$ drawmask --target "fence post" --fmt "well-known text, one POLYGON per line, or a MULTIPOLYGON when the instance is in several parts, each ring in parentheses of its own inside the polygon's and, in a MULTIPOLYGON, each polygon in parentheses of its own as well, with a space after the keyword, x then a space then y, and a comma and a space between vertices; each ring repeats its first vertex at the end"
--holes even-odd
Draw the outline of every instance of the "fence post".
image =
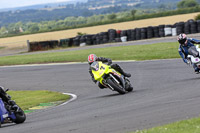
POLYGON ((31 50, 30 47, 30 43, 28 39, 27 42, 28 52, 32 51, 31 50))

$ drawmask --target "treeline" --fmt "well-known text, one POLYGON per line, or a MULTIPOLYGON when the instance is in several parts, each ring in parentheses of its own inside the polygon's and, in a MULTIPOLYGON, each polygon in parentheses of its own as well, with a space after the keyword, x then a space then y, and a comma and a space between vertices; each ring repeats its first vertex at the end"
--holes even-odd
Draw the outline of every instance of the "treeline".
POLYGON ((94 15, 90 17, 68 17, 62 20, 47 21, 37 22, 29 22, 25 23, 21 22, 7 25, 9 26, 4 26, 0 28, 0 37, 4 37, 18 35, 28 34, 44 32, 55 31, 61 30, 78 28, 90 26, 101 25, 115 23, 143 19, 161 17, 166 16, 170 16, 180 14, 192 13, 200 11, 200 7, 198 6, 194 6, 196 7, 186 8, 181 8, 176 10, 159 12, 160 13, 154 13, 148 14, 150 13, 145 13, 142 15, 137 15, 138 11, 134 10, 124 12, 108 14, 104 15, 94 15))

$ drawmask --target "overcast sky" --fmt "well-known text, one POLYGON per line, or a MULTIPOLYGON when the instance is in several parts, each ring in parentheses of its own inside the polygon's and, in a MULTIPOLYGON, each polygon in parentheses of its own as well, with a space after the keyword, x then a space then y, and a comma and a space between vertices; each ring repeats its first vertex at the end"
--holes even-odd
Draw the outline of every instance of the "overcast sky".
POLYGON ((0 9, 5 8, 9 8, 18 7, 32 5, 39 4, 50 3, 57 2, 70 1, 74 1, 72 0, 0 0, 0 9))

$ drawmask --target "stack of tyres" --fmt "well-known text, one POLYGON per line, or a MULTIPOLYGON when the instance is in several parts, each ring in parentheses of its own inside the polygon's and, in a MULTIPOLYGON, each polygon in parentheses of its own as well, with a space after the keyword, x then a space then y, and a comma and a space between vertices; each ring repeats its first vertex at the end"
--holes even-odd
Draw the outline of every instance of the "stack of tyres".
POLYGON ((147 28, 143 27, 145 28, 141 28, 141 39, 146 39, 147 37, 147 28))
POLYGON ((98 33, 96 36, 96 40, 97 44, 103 44, 103 38, 102 34, 98 33))
POLYGON ((199 34, 200 32, 200 20, 195 21, 197 22, 197 28, 199 34))
POLYGON ((132 41, 133 40, 132 35, 132 30, 130 29, 128 30, 127 31, 127 41, 132 41))
POLYGON ((136 40, 141 40, 141 29, 139 28, 134 29, 136 30, 136 40))
POLYGON ((86 42, 86 35, 84 35, 80 37, 79 41, 79 45, 86 42))
POLYGON ((78 36, 74 38, 73 41, 73 45, 75 46, 79 46, 80 42, 80 36, 78 36))
POLYGON ((164 37, 165 36, 165 32, 164 29, 165 25, 159 25, 159 35, 160 37, 164 37))
POLYGON ((184 33, 184 25, 185 23, 184 22, 180 22, 176 24, 177 35, 178 35, 182 33, 184 33))
POLYGON ((132 40, 136 40, 136 31, 137 30, 133 29, 131 31, 131 38, 132 40))
POLYGON ((154 36, 153 32, 153 28, 154 27, 151 26, 147 27, 147 38, 153 38, 154 36))
POLYGON ((155 37, 159 37, 159 27, 158 26, 154 26, 153 29, 154 38, 155 37))
POLYGON ((188 21, 184 23, 184 33, 186 34, 190 34, 191 33, 190 28, 191 30, 190 25, 190 23, 188 21))
POLYGON ((60 39, 60 41, 59 46, 62 47, 68 47, 69 45, 69 43, 70 39, 66 38, 68 39, 60 39))
POLYGON ((86 42, 86 44, 89 45, 93 45, 93 38, 92 40, 93 36, 94 35, 87 35, 85 36, 86 42))
POLYGON ((120 38, 121 37, 127 36, 127 31, 126 30, 122 30, 120 34, 120 38))
POLYGON ((92 36, 92 40, 94 45, 98 44, 97 43, 96 37, 97 35, 96 34, 92 36))
POLYGON ((109 42, 111 42, 115 41, 116 36, 117 34, 116 35, 116 30, 114 29, 110 29, 109 28, 108 33, 109 42))
POLYGON ((108 43, 109 42, 108 33, 109 32, 101 32, 100 35, 101 37, 99 38, 102 38, 102 43, 108 43))
POLYGON ((188 20, 189 24, 190 24, 190 28, 191 34, 197 33, 198 32, 197 27, 197 22, 193 20, 188 20))

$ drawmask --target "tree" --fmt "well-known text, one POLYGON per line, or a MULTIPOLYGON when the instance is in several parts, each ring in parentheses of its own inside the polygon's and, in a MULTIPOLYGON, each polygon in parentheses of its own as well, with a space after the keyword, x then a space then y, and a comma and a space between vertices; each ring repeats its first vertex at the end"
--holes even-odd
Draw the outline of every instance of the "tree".
POLYGON ((117 17, 116 14, 113 13, 113 14, 108 15, 108 19, 111 20, 117 19, 115 18, 117 17))
POLYGON ((30 26, 28 30, 28 31, 32 33, 32 32, 35 33, 33 32, 38 32, 39 30, 39 28, 37 24, 34 24, 30 26))
POLYGON ((134 20, 135 16, 135 15, 137 11, 135 10, 131 10, 131 15, 134 20))
POLYGON ((1 27, 0 30, 0 34, 3 35, 8 33, 7 29, 5 28, 7 27, 1 27))
POLYGON ((199 5, 197 1, 195 0, 183 0, 181 1, 177 4, 178 9, 179 8, 183 8, 194 7, 199 5))

